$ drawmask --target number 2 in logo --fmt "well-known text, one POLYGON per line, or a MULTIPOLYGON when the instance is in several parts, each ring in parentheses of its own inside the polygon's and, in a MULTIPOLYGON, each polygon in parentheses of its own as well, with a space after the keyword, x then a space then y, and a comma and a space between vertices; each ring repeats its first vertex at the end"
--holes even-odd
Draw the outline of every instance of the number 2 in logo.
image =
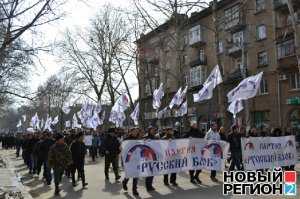
POLYGON ((296 196, 296 184, 284 184, 284 195, 291 196, 296 196))

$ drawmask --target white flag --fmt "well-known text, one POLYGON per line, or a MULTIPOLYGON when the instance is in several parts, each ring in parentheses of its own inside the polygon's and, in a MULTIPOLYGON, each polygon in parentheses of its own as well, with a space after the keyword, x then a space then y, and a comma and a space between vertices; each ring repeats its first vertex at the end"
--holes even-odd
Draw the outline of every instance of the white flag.
POLYGON ((227 94, 228 100, 230 102, 237 100, 245 100, 256 96, 257 92, 260 87, 261 80, 262 78, 263 72, 260 72, 259 74, 252 76, 249 77, 243 80, 240 83, 237 87, 232 90, 227 94))
POLYGON ((51 125, 52 121, 52 117, 49 117, 49 115, 47 115, 47 118, 45 123, 44 130, 47 130, 52 131, 51 125))
POLYGON ((163 83, 161 83, 158 89, 154 90, 153 95, 153 109, 158 110, 161 105, 161 99, 163 98, 164 94, 163 87, 163 83))
POLYGON ((188 90, 188 86, 186 86, 184 90, 181 92, 180 99, 178 102, 177 106, 178 104, 178 106, 181 105, 186 98, 187 90, 188 90))
POLYGON ((59 121, 59 117, 57 116, 56 116, 51 123, 52 125, 56 125, 59 121))
POLYGON ((110 114, 110 116, 109 121, 115 124, 117 128, 118 127, 123 127, 123 122, 125 121, 126 117, 125 113, 121 111, 117 112, 119 111, 116 111, 112 110, 110 114))
POLYGON ((20 119, 16 127, 18 128, 22 126, 22 121, 20 119))
POLYGON ((26 115, 21 116, 23 117, 23 122, 27 121, 26 120, 26 115))
POLYGON ((124 112, 129 106, 129 102, 128 98, 126 94, 122 94, 118 99, 112 108, 110 115, 109 121, 113 123, 118 127, 122 127, 124 122, 126 118, 126 116, 124 112))
POLYGON ((193 95, 194 101, 195 102, 199 102, 210 99, 213 97, 213 91, 215 87, 221 83, 222 83, 222 77, 220 72, 219 67, 220 66, 216 65, 206 80, 203 85, 203 87, 198 93, 193 95))
POLYGON ((138 125, 139 115, 139 103, 136 104, 138 105, 136 105, 134 110, 131 114, 130 116, 134 122, 135 125, 138 125))
POLYGON ((238 99, 240 100, 236 100, 232 102, 231 103, 228 108, 228 111, 232 113, 234 118, 236 118, 236 115, 244 109, 242 102, 242 100, 238 99))
POLYGON ((212 87, 214 88, 218 85, 223 82, 221 74, 219 67, 219 65, 216 65, 213 70, 212 70, 210 74, 204 83, 204 85, 210 83, 210 82, 212 83, 212 87))
POLYGON ((71 106, 64 106, 63 105, 62 110, 65 114, 69 114, 71 110, 70 107, 71 106))
POLYGON ((42 119, 40 123, 40 128, 43 129, 45 124, 45 122, 43 118, 42 119))
POLYGON ((31 126, 34 128, 38 128, 39 119, 37 113, 32 117, 31 122, 31 126))
POLYGON ((66 121, 65 123, 65 127, 68 128, 72 127, 71 126, 71 122, 70 121, 66 121))
POLYGON ((181 106, 178 111, 178 116, 183 116, 187 114, 188 112, 187 99, 181 106))
POLYGON ((98 103, 95 107, 94 110, 94 112, 99 113, 101 112, 102 108, 101 104, 98 103))
POLYGON ((105 110, 103 110, 101 116, 100 121, 100 125, 102 125, 104 123, 106 114, 105 110))
POLYGON ((100 121, 100 117, 99 119, 98 113, 95 112, 93 116, 92 118, 91 116, 90 123, 91 129, 92 127, 95 131, 96 130, 98 126, 99 126, 101 122, 100 121))
POLYGON ((166 107, 157 113, 157 117, 158 119, 162 119, 166 113, 168 109, 168 106, 166 107))
POLYGON ((198 92, 199 93, 193 94, 193 98, 194 102, 199 102, 210 99, 213 97, 213 82, 208 82, 210 83, 204 84, 203 88, 198 92))
POLYGON ((182 91, 182 88, 180 87, 177 92, 172 99, 169 105, 169 108, 172 109, 174 105, 180 105, 180 99, 182 91))
POLYGON ((72 128, 81 128, 81 125, 78 124, 78 121, 75 113, 73 116, 72 128))

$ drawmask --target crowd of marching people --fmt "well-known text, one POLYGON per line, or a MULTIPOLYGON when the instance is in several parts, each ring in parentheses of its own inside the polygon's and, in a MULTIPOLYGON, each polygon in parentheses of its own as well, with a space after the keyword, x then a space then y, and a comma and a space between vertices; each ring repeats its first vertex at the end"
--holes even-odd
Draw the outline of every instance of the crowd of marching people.
MULTIPOLYGON (((145 130, 141 128, 132 128, 128 130, 117 128, 111 128, 106 131, 98 130, 97 131, 76 129, 67 130, 61 133, 44 131, 44 132, 27 133, 14 135, 10 134, 0 135, 0 141, 3 149, 15 149, 17 157, 22 156, 24 163, 28 168, 29 174, 40 176, 41 172, 46 185, 50 185, 52 181, 52 177, 54 178, 55 194, 58 195, 60 191, 59 186, 62 181, 63 176, 69 177, 73 187, 77 186, 78 179, 82 181, 82 188, 86 188, 88 184, 85 175, 85 162, 87 150, 93 162, 98 157, 104 157, 105 162, 104 171, 105 178, 108 182, 110 179, 109 170, 112 165, 115 181, 122 183, 123 189, 127 192, 129 179, 125 177, 121 182, 120 166, 121 143, 125 140, 170 140, 184 138, 202 138, 206 140, 222 140, 229 143, 231 155, 228 160, 229 170, 243 170, 241 142, 241 137, 264 137, 269 136, 276 137, 290 135, 289 131, 282 132, 280 128, 271 129, 265 127, 259 130, 254 127, 247 132, 243 126, 232 125, 230 132, 226 132, 224 128, 215 123, 211 123, 211 128, 207 131, 198 128, 197 122, 191 122, 190 129, 186 133, 181 132, 180 125, 177 121, 174 128, 170 127, 162 129, 158 129, 154 126, 150 126, 145 130), (90 146, 85 146, 84 135, 92 135, 92 141, 90 146), (76 170, 77 172, 77 180, 76 177, 76 170)), ((178 186, 176 173, 163 175, 163 183, 167 186, 178 186)), ((199 175, 202 170, 191 170, 189 173, 191 183, 196 184, 202 184, 199 175)), ((145 188, 150 192, 155 190, 153 183, 154 176, 145 178, 145 188)), ((132 178, 132 192, 135 196, 139 195, 137 187, 139 178, 132 178)), ((209 175, 212 181, 217 182, 217 172, 212 170, 209 175)), ((283 169, 293 170, 295 166, 291 165, 290 167, 286 167, 283 169)))

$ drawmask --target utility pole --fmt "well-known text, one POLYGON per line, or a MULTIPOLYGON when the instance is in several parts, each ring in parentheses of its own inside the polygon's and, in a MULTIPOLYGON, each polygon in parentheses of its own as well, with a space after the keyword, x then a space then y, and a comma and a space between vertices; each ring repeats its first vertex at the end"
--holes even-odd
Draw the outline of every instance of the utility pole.
POLYGON ((295 14, 293 5, 292 0, 286 0, 286 1, 289 11, 292 21, 292 25, 294 30, 294 34, 295 50, 297 61, 298 67, 299 73, 300 71, 300 50, 299 45, 300 47, 299 40, 300 35, 297 29, 297 23, 295 18, 295 14))

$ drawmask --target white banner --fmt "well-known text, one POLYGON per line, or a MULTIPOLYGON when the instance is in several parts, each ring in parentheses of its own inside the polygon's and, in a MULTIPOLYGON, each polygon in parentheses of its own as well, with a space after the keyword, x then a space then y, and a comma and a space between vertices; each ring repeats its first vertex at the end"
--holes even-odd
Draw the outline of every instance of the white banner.
POLYGON ((193 139, 163 140, 153 140, 149 141, 145 140, 127 140, 122 143, 122 159, 124 164, 125 174, 126 177, 143 177, 161 175, 171 173, 176 173, 189 170, 196 170, 200 169, 217 170, 217 171, 224 170, 225 163, 229 146, 228 142, 220 141, 207 141, 203 139, 197 139, 191 138, 193 139))
POLYGON ((244 138, 241 140, 242 148, 243 162, 245 170, 253 170, 271 168, 285 166, 295 165, 297 156, 296 149, 295 136, 284 136, 280 137, 256 137, 244 138))

